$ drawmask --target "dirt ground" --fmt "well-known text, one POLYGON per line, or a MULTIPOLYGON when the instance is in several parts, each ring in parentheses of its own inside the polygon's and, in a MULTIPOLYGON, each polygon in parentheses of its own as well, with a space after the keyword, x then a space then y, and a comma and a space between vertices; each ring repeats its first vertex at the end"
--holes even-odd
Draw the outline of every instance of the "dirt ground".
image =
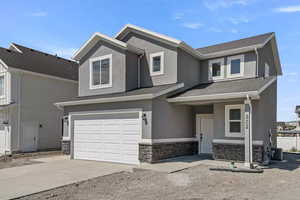
POLYGON ((9 156, 5 158, 2 155, 0 158, 0 169, 8 168, 12 167, 16 167, 26 165, 38 164, 42 162, 40 162, 34 159, 48 157, 55 155, 60 155, 60 152, 58 151, 54 151, 52 152, 38 152, 27 156, 26 154, 22 155, 19 155, 11 157, 9 156))
POLYGON ((289 153, 288 158, 289 162, 277 163, 272 165, 265 169, 264 173, 260 174, 235 173, 229 172, 210 171, 208 166, 201 165, 178 172, 169 174, 145 170, 136 170, 132 173, 128 172, 124 172, 101 177, 75 184, 70 185, 22 198, 22 200, 38 200, 42 199, 59 200, 104 200, 121 199, 127 200, 144 199, 149 200, 158 199, 181 200, 202 200, 206 199, 213 200, 264 200, 268 199, 277 200, 292 200, 300 199, 300 189, 299 185, 300 181, 300 155, 290 155, 289 153))

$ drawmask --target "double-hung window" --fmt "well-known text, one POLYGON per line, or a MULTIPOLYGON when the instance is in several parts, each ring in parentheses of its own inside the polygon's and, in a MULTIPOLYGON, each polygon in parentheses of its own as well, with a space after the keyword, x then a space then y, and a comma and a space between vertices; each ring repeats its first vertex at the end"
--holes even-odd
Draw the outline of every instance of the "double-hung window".
POLYGON ((237 56, 232 56, 227 58, 227 77, 229 78, 240 77, 244 75, 244 55, 235 55, 237 56))
POLYGON ((226 105, 225 108, 225 136, 228 137, 244 137, 243 123, 244 111, 244 105, 240 104, 242 105, 226 105))
POLYGON ((90 88, 93 89, 111 87, 112 85, 112 55, 110 54, 111 55, 107 55, 95 58, 90 59, 90 88))
POLYGON ((150 54, 150 74, 151 76, 160 75, 164 74, 164 52, 157 52, 159 53, 154 53, 150 54))
POLYGON ((4 97, 5 95, 5 76, 4 75, 0 75, 0 98, 4 97))
POLYGON ((264 73, 265 77, 269 77, 270 73, 270 68, 268 64, 269 63, 265 63, 265 75, 264 73))
POLYGON ((210 80, 214 80, 223 79, 224 77, 224 58, 220 58, 222 59, 218 59, 210 60, 209 63, 209 78, 210 80))

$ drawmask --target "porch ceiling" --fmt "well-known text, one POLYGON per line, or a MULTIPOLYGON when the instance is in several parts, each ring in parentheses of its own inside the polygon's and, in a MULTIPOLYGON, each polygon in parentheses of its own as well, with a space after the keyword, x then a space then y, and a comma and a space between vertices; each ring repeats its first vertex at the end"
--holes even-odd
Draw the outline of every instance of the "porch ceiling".
POLYGON ((168 98, 168 102, 183 103, 193 105, 205 104, 209 103, 229 101, 234 101, 246 98, 248 96, 254 99, 259 99, 262 92, 275 81, 276 81, 276 77, 270 77, 266 78, 253 78, 243 79, 228 81, 223 81, 201 84, 196 86, 172 97, 168 98))

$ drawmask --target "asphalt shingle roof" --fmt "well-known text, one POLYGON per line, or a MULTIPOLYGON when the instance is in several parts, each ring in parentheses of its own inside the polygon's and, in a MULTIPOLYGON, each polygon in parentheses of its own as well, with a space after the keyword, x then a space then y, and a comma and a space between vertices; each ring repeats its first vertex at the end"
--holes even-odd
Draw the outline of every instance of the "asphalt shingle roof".
POLYGON ((72 80, 78 81, 78 69, 79 65, 76 62, 45 53, 16 44, 12 44, 19 49, 22 53, 17 51, 4 48, 0 48, 0 58, 4 63, 10 67, 33 72, 49 75, 72 80))
POLYGON ((62 102, 75 101, 85 100, 94 99, 101 99, 118 97, 122 97, 140 95, 156 94, 160 92, 175 86, 179 84, 180 83, 176 83, 174 84, 161 85, 157 86, 150 87, 135 89, 133 90, 120 93, 107 94, 99 95, 84 96, 80 96, 63 100, 62 102))
POLYGON ((261 77, 259 78, 252 78, 235 80, 227 81, 214 82, 210 83, 200 84, 177 95, 173 96, 174 97, 188 97, 206 95, 222 94, 227 93, 237 93, 242 92, 257 91, 263 87, 266 84, 274 77, 270 77, 266 78, 261 77))
POLYGON ((215 53, 223 51, 241 48, 250 46, 262 44, 273 34, 275 33, 271 32, 269 33, 267 33, 250 37, 223 43, 218 44, 200 48, 197 48, 196 50, 205 55, 206 54, 215 53))

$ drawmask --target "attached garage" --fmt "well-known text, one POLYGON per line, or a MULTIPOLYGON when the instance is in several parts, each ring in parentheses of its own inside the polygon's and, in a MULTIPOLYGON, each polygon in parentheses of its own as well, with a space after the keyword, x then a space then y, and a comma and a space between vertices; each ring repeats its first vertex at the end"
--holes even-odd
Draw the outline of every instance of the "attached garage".
POLYGON ((79 113, 71 115, 71 120, 73 132, 73 155, 74 159, 78 159, 102 161, 115 162, 131 164, 139 164, 138 154, 139 150, 139 142, 141 139, 142 125, 140 112, 135 111, 131 112, 125 112, 95 113, 79 113))

